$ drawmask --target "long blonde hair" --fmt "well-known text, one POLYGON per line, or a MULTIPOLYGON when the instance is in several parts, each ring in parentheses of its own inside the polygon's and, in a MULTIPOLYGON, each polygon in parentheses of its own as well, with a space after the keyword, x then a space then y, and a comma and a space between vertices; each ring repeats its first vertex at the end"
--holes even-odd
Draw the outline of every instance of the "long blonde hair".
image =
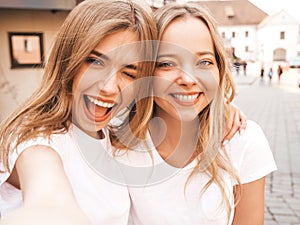
MULTIPOLYGON (((43 78, 40 86, 28 100, 23 104, 1 124, 0 137, 0 162, 3 163, 5 170, 10 171, 8 160, 9 155, 15 148, 20 143, 38 136, 44 136, 49 137, 52 133, 66 132, 69 128, 72 115, 72 87, 74 78, 85 59, 104 37, 119 30, 130 29, 136 32, 141 42, 156 39, 157 37, 156 27, 151 9, 147 4, 137 0, 89 0, 83 2, 78 5, 71 11, 62 25, 58 33, 45 67, 43 78)), ((153 59, 149 62, 141 62, 139 77, 151 76, 153 69, 153 59)), ((152 103, 141 101, 136 104, 135 108, 140 112, 144 110, 151 112, 152 108, 152 103)), ((155 56, 153 48, 150 44, 144 44, 144 55, 151 58, 155 56)), ((137 131, 141 130, 134 116, 132 116, 132 120, 137 131)), ((150 92, 150 85, 146 84, 141 88, 145 92, 150 92)), ((150 116, 142 113, 138 119, 150 116)))
POLYGON ((200 124, 197 145, 194 156, 197 161, 197 164, 191 173, 187 182, 187 185, 194 175, 202 171, 208 174, 210 179, 200 193, 203 194, 212 183, 216 183, 219 187, 223 194, 223 202, 227 206, 228 220, 231 210, 230 201, 226 193, 223 176, 222 177, 223 172, 227 172, 239 183, 238 178, 221 143, 224 133, 228 112, 228 103, 231 102, 235 94, 234 85, 224 47, 213 18, 206 10, 201 7, 199 3, 173 4, 171 3, 155 11, 154 15, 156 19, 159 36, 160 41, 165 30, 171 22, 178 18, 192 17, 197 18, 203 22, 207 27, 214 43, 214 50, 219 72, 219 87, 217 93, 212 101, 199 115, 200 124), (221 155, 218 149, 223 149, 223 153, 221 155))

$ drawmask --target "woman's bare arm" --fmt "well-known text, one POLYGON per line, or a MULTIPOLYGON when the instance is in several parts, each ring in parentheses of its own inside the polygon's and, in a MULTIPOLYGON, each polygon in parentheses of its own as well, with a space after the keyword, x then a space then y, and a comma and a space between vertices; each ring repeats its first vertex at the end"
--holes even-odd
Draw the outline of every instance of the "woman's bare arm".
POLYGON ((19 209, 12 212, 1 219, 0 224, 3 225, 17 225, 21 224, 40 225, 40 224, 47 225, 59 224, 64 225, 88 225, 90 223, 85 215, 79 207, 77 203, 70 184, 64 170, 60 156, 53 150, 49 147, 43 146, 35 146, 27 149, 20 155, 16 163, 16 168, 23 197, 23 206, 19 209))
POLYGON ((265 177, 264 177, 260 179, 246 184, 241 185, 242 191, 242 195, 240 200, 235 209, 234 219, 232 225, 263 225, 264 223, 264 195, 265 181, 265 177))

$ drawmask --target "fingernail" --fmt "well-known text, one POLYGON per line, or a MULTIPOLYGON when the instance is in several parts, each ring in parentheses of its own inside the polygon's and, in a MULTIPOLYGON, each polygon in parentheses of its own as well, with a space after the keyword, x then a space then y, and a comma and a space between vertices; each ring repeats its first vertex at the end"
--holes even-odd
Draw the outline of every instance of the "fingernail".
POLYGON ((227 145, 229 142, 229 140, 225 139, 227 140, 224 140, 222 144, 223 144, 223 146, 227 145))
POLYGON ((243 135, 245 133, 245 129, 241 129, 239 133, 241 134, 239 135, 243 135))

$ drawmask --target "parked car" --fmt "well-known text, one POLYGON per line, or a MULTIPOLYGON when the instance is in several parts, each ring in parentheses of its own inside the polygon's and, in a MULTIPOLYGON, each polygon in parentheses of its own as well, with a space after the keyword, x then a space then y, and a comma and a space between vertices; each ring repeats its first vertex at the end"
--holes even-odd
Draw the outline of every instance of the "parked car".
POLYGON ((296 58, 294 59, 293 59, 289 61, 288 62, 290 68, 300 68, 300 58, 296 58))

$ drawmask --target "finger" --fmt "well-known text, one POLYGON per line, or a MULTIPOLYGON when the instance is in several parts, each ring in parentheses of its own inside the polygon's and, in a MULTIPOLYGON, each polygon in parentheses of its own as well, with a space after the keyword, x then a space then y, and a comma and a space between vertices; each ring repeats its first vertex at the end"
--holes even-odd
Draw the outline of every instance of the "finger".
POLYGON ((236 112, 236 108, 234 107, 230 104, 229 107, 229 117, 228 117, 226 126, 225 131, 225 136, 229 133, 234 123, 234 120, 236 112))
POLYGON ((241 111, 239 111, 240 122, 240 126, 239 130, 240 134, 244 133, 245 128, 246 130, 247 122, 247 118, 245 114, 241 111))
POLYGON ((229 117, 228 117, 226 126, 225 131, 224 137, 222 143, 223 145, 227 144, 230 139, 231 133, 230 133, 233 127, 236 114, 236 108, 234 107, 230 104, 229 107, 229 117))
POLYGON ((235 135, 238 130, 239 132, 240 126, 240 114, 236 112, 234 115, 233 122, 233 123, 230 130, 227 133, 224 139, 225 140, 231 140, 231 138, 235 135))

